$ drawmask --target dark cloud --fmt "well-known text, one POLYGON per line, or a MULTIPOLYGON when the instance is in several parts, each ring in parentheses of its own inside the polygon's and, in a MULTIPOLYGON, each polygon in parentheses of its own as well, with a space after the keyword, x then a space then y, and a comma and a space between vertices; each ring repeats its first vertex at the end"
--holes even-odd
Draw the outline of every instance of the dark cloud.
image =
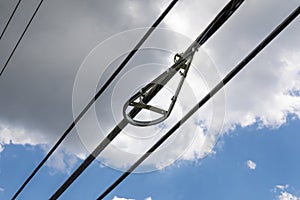
MULTIPOLYGON (((27 130, 33 130, 40 133, 51 133, 50 139, 56 138, 67 126, 72 120, 72 112, 71 108, 73 84, 76 73, 80 65, 85 57, 93 47, 111 35, 127 29, 150 25, 159 13, 158 2, 153 3, 127 0, 109 1, 82 1, 67 0, 63 1, 45 1, 43 4, 11 61, 4 74, 0 79, 0 91, 1 95, 0 102, 0 121, 10 126, 23 128, 27 130), (135 20, 138 15, 138 20, 135 20)), ((35 8, 37 1, 32 1, 28 3, 23 2, 20 7, 7 32, 3 41, 1 41, 1 60, 4 61, 29 18, 35 8)), ((0 10, 2 19, 6 18, 14 3, 2 2, 0 10)))

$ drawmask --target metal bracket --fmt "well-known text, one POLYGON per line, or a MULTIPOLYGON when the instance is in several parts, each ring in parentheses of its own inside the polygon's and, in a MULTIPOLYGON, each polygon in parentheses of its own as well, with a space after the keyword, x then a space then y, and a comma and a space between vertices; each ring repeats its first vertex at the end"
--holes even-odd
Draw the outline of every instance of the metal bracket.
POLYGON ((192 60, 193 58, 194 52, 190 53, 188 58, 183 57, 184 54, 176 54, 174 57, 175 66, 169 68, 150 83, 144 87, 138 92, 134 95, 124 104, 123 109, 123 115, 126 120, 131 124, 137 126, 149 126, 157 124, 162 122, 169 117, 170 114, 173 109, 187 74, 192 60), (162 109, 152 105, 148 105, 144 100, 147 98, 148 94, 150 94, 154 91, 159 90, 164 87, 167 83, 178 71, 181 76, 180 80, 175 93, 173 97, 171 98, 171 102, 167 110, 162 109), (127 111, 128 107, 130 107, 148 110, 162 115, 162 116, 152 120, 139 120, 133 119, 127 111))

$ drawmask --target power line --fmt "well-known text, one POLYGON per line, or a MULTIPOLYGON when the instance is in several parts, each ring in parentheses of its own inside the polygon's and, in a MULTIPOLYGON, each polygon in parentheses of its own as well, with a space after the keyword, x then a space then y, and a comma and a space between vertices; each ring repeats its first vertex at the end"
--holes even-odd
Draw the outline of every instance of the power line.
MULTIPOLYGON (((50 200, 54 200, 58 198, 80 175, 95 159, 107 146, 128 124, 128 121, 125 119, 123 119, 106 137, 95 149, 84 161, 60 187, 50 198, 50 200)), ((232 5, 240 5, 245 0, 232 0, 225 6, 213 21, 209 24, 207 29, 205 29, 199 37, 203 43, 209 39, 225 22, 233 13, 228 11, 235 11, 239 6, 235 7, 232 5), (209 31, 213 29, 215 31, 209 31)), ((185 58, 181 58, 183 59, 174 64, 169 71, 171 74, 159 84, 150 90, 144 98, 143 101, 146 104, 160 91, 173 76, 177 71, 177 66, 185 62, 185 58)), ((136 107, 131 110, 129 114, 132 119, 140 112, 141 108, 136 108, 136 107)))
POLYGON ((142 88, 127 101, 126 102, 123 107, 123 115, 126 120, 131 124, 135 126, 149 126, 160 123, 168 118, 172 111, 177 100, 178 94, 179 94, 195 54, 198 50, 200 46, 204 44, 229 18, 237 9, 243 2, 245 0, 232 0, 221 11, 208 26, 188 48, 183 53, 174 55, 174 61, 175 63, 180 60, 184 60, 185 62, 181 64, 177 64, 175 69, 173 66, 168 69, 142 88), (155 106, 150 105, 143 102, 143 98, 152 87, 156 87, 156 85, 163 85, 159 82, 166 79, 171 79, 176 73, 170 73, 171 70, 176 70, 177 72, 179 68, 181 70, 180 74, 181 78, 173 96, 167 110, 162 109, 155 106), (132 118, 125 113, 129 106, 132 107, 137 107, 148 110, 154 112, 158 113, 162 116, 152 120, 137 120, 132 118))
POLYGON ((41 0, 36 9, 34 13, 30 19, 26 27, 20 37, 14 48, 6 62, 0 73, 0 78, 6 68, 13 55, 22 39, 31 23, 33 20, 40 7, 44 0, 41 0))
MULTIPOLYGON (((72 174, 55 193, 51 196, 50 200, 54 200, 58 198, 76 179, 95 159, 110 143, 128 124, 128 120, 124 119, 119 122, 119 123, 105 138, 84 161, 72 174)), ((161 90, 168 80, 165 80, 161 85, 157 85, 157 87, 153 88, 144 98, 144 102, 146 103, 150 102, 153 97, 161 90)), ((129 114, 132 118, 136 116, 141 110, 141 108, 133 108, 130 112, 129 114)), ((176 73, 176 70, 172 70, 172 73, 176 73)))
POLYGON ((179 0, 173 0, 166 9, 159 17, 149 29, 133 49, 114 72, 101 88, 97 93, 89 102, 86 106, 76 118, 69 126, 63 134, 39 164, 34 170, 20 187, 13 197, 12 199, 15 199, 39 170, 54 152, 63 141, 66 137, 89 109, 94 103, 101 95, 125 66, 129 61, 135 54, 146 40, 169 12, 174 6, 178 1, 179 0))
POLYGON ((251 53, 246 57, 234 68, 206 95, 201 101, 197 104, 179 121, 175 125, 157 142, 141 157, 125 172, 111 185, 98 197, 98 200, 102 199, 107 195, 115 188, 129 175, 148 157, 162 144, 184 123, 201 107, 209 100, 222 88, 234 77, 260 52, 265 47, 289 24, 299 15, 300 11, 300 5, 298 8, 293 11, 281 24, 277 26, 275 30, 266 37, 251 53))
POLYGON ((10 23, 10 22, 14 15, 21 1, 22 0, 19 0, 14 9, 10 17, 9 18, 9 19, 6 24, 1 34, 0 39, 1 40, 7 28, 10 23))

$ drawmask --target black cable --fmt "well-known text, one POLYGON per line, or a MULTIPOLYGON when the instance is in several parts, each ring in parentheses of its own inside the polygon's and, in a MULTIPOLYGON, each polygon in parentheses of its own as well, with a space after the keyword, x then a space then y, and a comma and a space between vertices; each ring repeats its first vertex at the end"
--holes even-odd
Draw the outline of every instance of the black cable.
POLYGON ((1 40, 7 28, 10 23, 10 22, 14 15, 21 1, 22 0, 19 0, 14 9, 11 15, 4 28, 1 34, 0 39, 1 40))
POLYGON ((28 23, 26 27, 20 37, 14 48, 5 64, 0 73, 0 78, 6 68, 9 62, 17 48, 22 39, 31 23, 39 9, 41 5, 44 0, 41 0, 36 9, 34 13, 28 23))
POLYGON ((249 63, 261 50, 265 47, 290 23, 299 15, 300 11, 300 5, 299 7, 292 12, 281 24, 277 26, 275 30, 266 37, 254 50, 226 75, 226 77, 221 80, 203 99, 197 104, 179 121, 175 125, 157 142, 141 157, 124 173, 98 197, 98 200, 102 199, 107 195, 125 179, 129 175, 148 157, 162 144, 184 123, 201 107, 209 100, 222 88, 234 77, 249 63))
MULTIPOLYGON (((124 128, 128 125, 128 121, 125 119, 123 119, 108 135, 95 149, 84 161, 72 174, 63 184, 50 198, 50 200, 53 200, 58 198, 76 179, 95 159, 106 147, 122 130, 124 128)), ((173 76, 176 72, 177 65, 179 65, 183 62, 185 62, 184 58, 183 60, 179 61, 170 68, 175 69, 168 72, 172 73, 158 85, 149 91, 143 100, 146 105, 164 86, 173 76)), ((141 109, 137 108, 133 108, 129 114, 131 118, 133 118, 139 113, 141 109)), ((218 18, 216 18, 222 21, 222 23, 214 23, 218 28, 213 27, 213 30, 217 31, 222 25, 227 20, 223 20, 218 18)), ((206 37, 206 36, 205 32, 209 29, 205 29, 203 33, 201 35, 206 37)), ((227 4, 231 5, 232 1, 227 4)), ((209 34, 209 37, 213 35, 214 34, 209 34)), ((213 22, 216 22, 216 19, 214 19, 213 22)), ((205 41, 207 41, 207 37, 205 41)))
POLYGON ((198 47, 204 44, 209 37, 216 31, 217 24, 223 24, 235 11, 244 1, 245 0, 232 0, 234 1, 230 1, 221 11, 209 25, 201 35, 199 35, 195 42, 196 42, 198 47))
MULTIPOLYGON (((124 118, 105 138, 84 161, 72 174, 60 187, 50 198, 50 200, 54 200, 58 198, 76 179, 96 158, 110 143, 128 124, 128 121, 124 118)), ((149 93, 145 96, 143 100, 146 104, 151 101, 151 100, 163 87, 172 77, 172 75, 166 79, 161 83, 163 84, 158 85, 149 91, 149 93)), ((139 108, 134 108, 130 111, 129 115, 133 118, 143 109, 139 108)), ((175 74, 177 70, 173 70, 170 72, 175 74)))
POLYGON ((71 131, 77 123, 84 115, 93 104, 101 95, 114 79, 125 66, 129 61, 135 54, 150 35, 161 22, 164 18, 178 1, 179 0, 173 0, 170 4, 166 9, 154 23, 151 27, 145 34, 142 38, 134 48, 123 61, 113 74, 110 77, 97 93, 90 101, 86 106, 76 118, 70 125, 59 139, 55 144, 50 150, 44 158, 20 187, 14 196, 13 199, 15 199, 18 195, 24 188, 48 159, 54 152, 62 142, 65 138, 71 131))

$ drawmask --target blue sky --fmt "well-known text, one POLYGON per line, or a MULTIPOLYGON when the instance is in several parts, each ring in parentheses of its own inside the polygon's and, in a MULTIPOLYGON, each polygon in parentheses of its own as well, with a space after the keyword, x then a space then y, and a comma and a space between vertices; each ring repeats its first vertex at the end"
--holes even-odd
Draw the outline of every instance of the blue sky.
MULTIPOLYGON (((289 185, 288 192, 294 195, 300 196, 299 168, 300 168, 299 146, 300 137, 298 133, 300 126, 300 120, 289 120, 287 124, 276 130, 262 129, 258 130, 255 125, 245 129, 237 129, 234 133, 225 136, 220 140, 222 144, 216 154, 196 162, 187 162, 177 163, 177 166, 168 167, 163 170, 144 174, 132 175, 106 198, 111 200, 115 196, 136 199, 144 199, 148 197, 155 199, 265 199, 276 199, 280 194, 280 190, 274 191, 276 185, 289 185), (257 164, 256 168, 252 171, 246 164, 247 160, 251 160, 257 164)), ((1 199, 9 199, 15 190, 36 164, 43 157, 43 151, 37 147, 14 145, 7 145, 1 155, 0 160, 1 164, 0 185, 4 190, 0 194, 1 199)), ((99 163, 95 162, 62 197, 62 199, 93 199, 103 191, 105 187, 114 180, 120 173, 109 168, 100 168, 99 163)), ((50 196, 58 183, 65 179, 68 175, 50 171, 53 171, 45 166, 38 175, 28 186, 19 199, 44 199, 50 196)))
MULTIPOLYGON (((235 78, 227 85, 224 91, 193 116, 154 156, 149 157, 139 172, 128 177, 124 182, 108 195, 106 199, 121 200, 134 199, 138 200, 175 199, 261 199, 280 200, 300 200, 300 141, 300 36, 300 20, 296 19, 235 78)), ((145 1, 135 0, 96 1, 66 0, 45 1, 0 80, 0 199, 9 199, 42 159, 82 108, 106 79, 111 71, 134 45, 146 29, 140 29, 151 25, 168 4, 168 0, 145 1)), ((193 65, 172 114, 163 124, 142 129, 130 125, 113 142, 113 146, 102 153, 100 158, 108 167, 98 161, 94 162, 63 195, 61 199, 94 199, 126 169, 178 120, 232 68, 243 58, 289 14, 299 5, 299 0, 246 0, 238 10, 195 55, 193 65)), ((53 193, 123 116, 121 111, 124 103, 132 93, 151 80, 172 64, 174 53, 180 53, 192 42, 228 1, 187 0, 179 2, 149 39, 138 54, 95 104, 94 110, 89 111, 56 152, 32 180, 20 195, 18 199, 48 199, 53 193)), ((30 0, 21 3, 12 22, 0 43, 0 66, 4 63, 35 8, 37 0, 30 0)), ((0 0, 0 28, 4 25, 15 4, 9 1, 0 0)), ((152 102, 161 106, 169 102, 165 97, 173 92, 172 83, 152 102)))

